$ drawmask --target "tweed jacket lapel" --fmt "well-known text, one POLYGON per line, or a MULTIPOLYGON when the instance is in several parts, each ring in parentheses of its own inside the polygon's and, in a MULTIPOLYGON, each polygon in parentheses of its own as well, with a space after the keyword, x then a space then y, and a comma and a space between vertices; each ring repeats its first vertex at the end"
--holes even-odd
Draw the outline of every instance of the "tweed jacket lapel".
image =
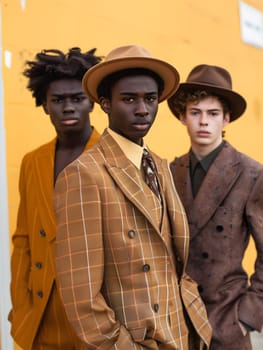
POLYGON ((186 212, 188 213, 188 220, 189 218, 189 213, 194 199, 192 194, 191 185, 191 181, 189 169, 189 152, 181 157, 175 159, 173 163, 172 161, 171 169, 176 189, 182 202, 186 212))
POLYGON ((142 179, 138 170, 127 158, 117 143, 107 131, 105 131, 100 141, 101 146, 105 157, 105 165, 109 173, 125 196, 138 208, 152 225, 158 233, 160 233, 160 229, 158 225, 154 220, 147 202, 147 197, 145 194, 144 189, 147 186, 142 179))
POLYGON ((183 156, 174 173, 175 178, 175 182, 188 215, 189 223, 191 227, 191 237, 195 236, 206 224, 211 218, 224 199, 243 170, 239 165, 240 161, 238 155, 229 143, 225 142, 225 145, 210 167, 208 172, 195 198, 193 198, 192 194, 189 167, 189 154, 183 156))
POLYGON ((170 222, 172 238, 174 244, 176 248, 175 252, 176 254, 176 258, 183 262, 184 268, 187 261, 188 256, 189 242, 189 230, 188 223, 185 211, 179 195, 177 189, 174 188, 174 184, 172 179, 167 160, 162 160, 164 174, 166 181, 166 188, 164 188, 165 196, 165 202, 167 207, 167 211, 170 222))

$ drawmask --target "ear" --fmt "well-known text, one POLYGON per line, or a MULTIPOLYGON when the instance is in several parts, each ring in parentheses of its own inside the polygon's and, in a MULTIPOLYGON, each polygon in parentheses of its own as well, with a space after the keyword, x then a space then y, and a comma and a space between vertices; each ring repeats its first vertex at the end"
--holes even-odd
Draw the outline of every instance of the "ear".
POLYGON ((186 119, 185 115, 181 114, 179 115, 179 119, 183 125, 186 125, 186 119))
POLYGON ((111 103, 109 99, 104 97, 100 97, 99 101, 101 109, 107 114, 109 115, 111 111, 111 103))
POLYGON ((47 103, 45 102, 43 102, 42 106, 44 111, 48 116, 49 114, 49 112, 47 107, 47 103))
POLYGON ((94 108, 94 101, 92 100, 88 97, 90 105, 89 112, 92 112, 94 108))
POLYGON ((228 112, 224 115, 223 126, 224 128, 228 123, 229 125, 230 119, 230 113, 228 112))

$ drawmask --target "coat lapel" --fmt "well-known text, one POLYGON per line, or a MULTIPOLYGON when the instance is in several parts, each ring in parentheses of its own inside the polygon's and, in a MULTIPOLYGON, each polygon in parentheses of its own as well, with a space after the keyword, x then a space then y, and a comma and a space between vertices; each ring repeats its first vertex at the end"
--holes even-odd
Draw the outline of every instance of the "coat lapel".
POLYGON ((242 171, 242 169, 238 166, 240 162, 239 159, 231 146, 226 143, 225 146, 216 158, 210 168, 193 202, 192 208, 189 209, 192 213, 192 219, 196 224, 197 229, 200 230, 210 219, 226 197, 242 171))
MULTIPOLYGON (((49 241, 55 240, 56 232, 56 221, 55 214, 53 208, 54 175, 54 170, 55 150, 57 137, 50 142, 45 145, 37 155, 34 160, 34 173, 36 176, 35 180, 39 191, 37 198, 39 202, 38 207, 40 209, 39 214, 41 218, 41 222, 45 222, 45 227, 51 228, 46 232, 49 241)), ((84 151, 88 150, 92 146, 98 141, 99 135, 96 129, 94 129, 92 134, 85 146, 84 151)))
POLYGON ((151 214, 151 210, 148 205, 147 197, 144 190, 147 186, 140 175, 140 173, 136 167, 128 160, 119 146, 107 131, 106 131, 100 141, 106 161, 106 167, 109 173, 125 196, 138 208, 152 225, 156 231, 160 233, 160 229, 157 222, 156 223, 151 214))
POLYGON ((189 230, 187 218, 178 190, 174 188, 174 184, 168 166, 164 162, 168 161, 163 161, 166 174, 166 181, 167 187, 165 190, 165 197, 167 208, 168 217, 169 217, 172 236, 173 241, 176 248, 176 259, 180 258, 184 265, 185 266, 188 257, 189 241, 189 230))
POLYGON ((192 194, 190 174, 189 167, 189 153, 187 153, 187 154, 179 158, 175 158, 177 159, 172 163, 171 168, 172 173, 176 189, 182 202, 186 212, 187 212, 188 217, 189 221, 191 217, 191 210, 193 203, 194 199, 192 194))
POLYGON ((191 228, 191 237, 195 236, 206 224, 211 218, 223 201, 236 181, 242 171, 239 165, 240 163, 238 156, 231 145, 225 142, 225 146, 216 158, 210 168, 195 198, 192 195, 191 182, 189 168, 189 154, 184 156, 179 160, 173 172, 175 183, 187 213, 189 224, 191 228))
MULTIPOLYGON (((34 160, 33 166, 35 168, 33 172, 35 175, 36 187, 39 191, 37 195, 38 205, 41 222, 45 223, 45 227, 50 228, 54 228, 56 224, 54 212, 52 203, 53 203, 54 172, 54 156, 56 139, 54 139, 44 147, 41 150, 37 155, 34 160)), ((49 229, 46 233, 49 240, 55 239, 56 229, 49 229)), ((39 228, 44 230, 44 227, 39 228)))

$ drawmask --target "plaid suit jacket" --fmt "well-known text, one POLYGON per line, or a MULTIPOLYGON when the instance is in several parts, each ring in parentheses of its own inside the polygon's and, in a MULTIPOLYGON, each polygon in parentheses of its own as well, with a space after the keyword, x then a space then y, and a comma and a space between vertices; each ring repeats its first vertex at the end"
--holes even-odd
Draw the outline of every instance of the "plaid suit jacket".
POLYGON ((69 321, 88 349, 177 349, 184 350, 189 349, 187 327, 185 323, 183 305, 201 339, 200 349, 209 344, 211 332, 204 307, 195 284, 184 272, 188 254, 188 227, 185 214, 173 184, 167 161, 154 157, 157 167, 164 205, 161 225, 155 220, 153 202, 149 200, 149 189, 143 180, 140 171, 129 161, 113 138, 105 131, 99 142, 91 149, 84 153, 61 173, 55 187, 55 210, 57 215, 58 229, 56 240, 56 258, 57 272, 61 295, 69 321), (181 272, 179 281, 176 274, 174 252, 181 272))

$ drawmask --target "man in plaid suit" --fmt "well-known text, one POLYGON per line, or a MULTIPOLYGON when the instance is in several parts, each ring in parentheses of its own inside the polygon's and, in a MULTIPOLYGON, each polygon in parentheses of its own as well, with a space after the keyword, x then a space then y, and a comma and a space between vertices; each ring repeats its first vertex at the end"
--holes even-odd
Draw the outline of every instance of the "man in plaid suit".
POLYGON ((205 349, 209 346, 211 332, 206 313, 195 283, 185 272, 188 253, 189 237, 186 216, 172 181, 168 163, 150 152, 155 164, 161 200, 147 186, 141 168, 142 153, 146 146, 143 140, 153 123, 157 113, 159 103, 174 94, 179 82, 179 75, 176 69, 168 63, 154 58, 143 47, 131 45, 117 48, 111 51, 104 61, 86 73, 83 79, 83 86, 88 96, 98 103, 109 118, 109 125, 96 145, 82 155, 62 172, 58 178, 55 188, 55 209, 57 216, 58 228, 56 246, 56 263, 61 295, 69 321, 87 349, 168 349, 191 350, 205 349))

